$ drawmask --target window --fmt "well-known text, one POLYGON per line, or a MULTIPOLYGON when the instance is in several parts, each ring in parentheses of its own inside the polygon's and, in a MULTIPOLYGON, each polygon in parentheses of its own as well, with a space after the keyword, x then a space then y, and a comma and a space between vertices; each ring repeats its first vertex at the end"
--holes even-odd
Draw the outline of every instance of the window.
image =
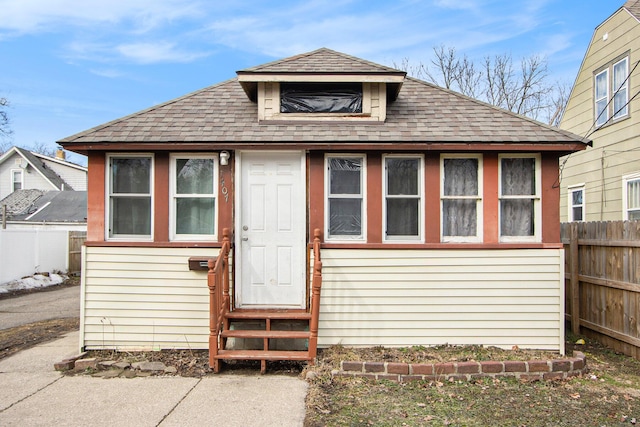
POLYGON ((170 215, 172 240, 216 240, 216 213, 217 177, 216 171, 217 157, 209 155, 189 155, 182 154, 171 156, 171 206, 170 215))
POLYGON ((629 84, 628 77, 629 71, 628 57, 625 57, 615 62, 611 63, 595 75, 594 80, 594 102, 595 122, 598 127, 606 124, 611 118, 615 120, 621 118, 628 116, 629 110, 628 106, 629 96, 629 84))
POLYGON ((357 114, 363 112, 363 88, 361 83, 281 83, 280 88, 280 113, 344 113, 357 114))
POLYGON ((442 228, 442 241, 461 242, 476 242, 482 240, 482 168, 480 155, 470 156, 452 156, 444 156, 441 160, 442 178, 441 196, 442 228))
POLYGON ((568 215, 569 221, 585 221, 585 216, 584 185, 568 188, 568 215))
POLYGON ((15 191, 23 189, 23 171, 21 170, 12 170, 11 173, 11 185, 12 191, 15 191))
POLYGON ((608 70, 605 70, 595 76, 595 118, 597 126, 601 126, 608 121, 608 114, 607 105, 609 96, 608 95, 608 70))
POLYGON ((624 177, 623 178, 623 220, 640 220, 640 174, 636 174, 624 177))
POLYGON ((327 169, 327 180, 326 184, 327 204, 326 212, 328 213, 327 230, 328 240, 364 240, 364 191, 364 156, 346 156, 330 156, 326 157, 327 169))
POLYGON ((152 227, 152 193, 153 159, 151 155, 109 155, 108 160, 108 203, 107 210, 108 238, 123 238, 150 239, 152 227))
POLYGON ((385 240, 421 240, 422 225, 422 184, 423 180, 422 173, 422 157, 392 156, 384 157, 385 175, 384 181, 385 203, 384 208, 385 240))
POLYGON ((500 157, 499 166, 500 182, 500 189, 499 193, 500 205, 499 213, 500 217, 500 235, 501 241, 538 241, 541 227, 540 178, 539 157, 530 155, 510 155, 500 157))
POLYGON ((626 116, 628 112, 628 81, 627 77, 628 73, 628 62, 627 58, 625 58, 613 65, 613 71, 613 118, 615 119, 621 117, 626 116))

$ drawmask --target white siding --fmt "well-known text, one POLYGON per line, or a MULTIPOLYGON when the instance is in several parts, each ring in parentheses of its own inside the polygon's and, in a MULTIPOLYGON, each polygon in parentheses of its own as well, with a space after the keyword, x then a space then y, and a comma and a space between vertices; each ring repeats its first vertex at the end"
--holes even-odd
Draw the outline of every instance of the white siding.
POLYGON ((22 157, 15 153, 14 153, 0 165, 0 200, 3 199, 13 192, 11 173, 12 170, 23 170, 23 184, 23 189, 38 189, 47 191, 52 190, 56 190, 56 188, 31 166, 25 169, 22 169, 16 162, 17 159, 24 165, 28 163, 22 157))
MULTIPOLYGON (((323 280, 319 338, 321 348, 338 343, 348 346, 398 346, 452 344, 477 344, 510 348, 514 346, 564 351, 563 251, 559 249, 520 250, 368 250, 324 249, 323 254, 323 280)), ((206 271, 188 271, 189 256, 216 256, 218 249, 87 247, 83 281, 82 344, 86 349, 103 348, 131 349, 148 348, 164 349, 177 348, 207 349, 209 304, 206 271)))
POLYGON ((323 280, 320 319, 319 346, 324 347, 335 344, 350 346, 395 346, 456 344, 474 344, 507 348, 514 346, 564 351, 564 303, 562 286, 564 263, 562 250, 349 250, 327 249, 322 251, 323 263, 323 280))
MULTIPOLYGON (((87 171, 82 169, 60 163, 42 158, 41 157, 42 162, 59 176, 76 191, 87 191, 87 171)), ((70 190, 68 187, 64 190, 70 190)))
POLYGON ((219 249, 179 248, 146 248, 88 247, 84 258, 82 318, 83 318, 81 345, 88 349, 106 348, 129 349, 207 349, 209 329, 209 301, 206 271, 189 271, 188 258, 194 256, 217 256, 219 249))

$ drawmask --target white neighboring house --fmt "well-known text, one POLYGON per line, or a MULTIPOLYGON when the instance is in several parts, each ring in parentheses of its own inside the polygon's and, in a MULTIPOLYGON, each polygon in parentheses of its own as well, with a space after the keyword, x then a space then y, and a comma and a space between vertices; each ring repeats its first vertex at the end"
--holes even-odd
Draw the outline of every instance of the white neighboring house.
POLYGON ((0 200, 5 199, 8 195, 17 190, 28 189, 35 189, 45 191, 87 191, 87 168, 70 162, 66 161, 63 150, 58 150, 55 158, 36 153, 17 147, 13 147, 0 157, 0 200))
POLYGON ((66 161, 61 149, 54 158, 27 151, 18 147, 13 147, 0 158, 0 284, 39 272, 66 271, 76 272, 79 267, 72 267, 71 257, 75 260, 77 256, 71 248, 71 240, 84 239, 82 233, 78 236, 78 232, 86 232, 87 200, 87 168, 66 161))

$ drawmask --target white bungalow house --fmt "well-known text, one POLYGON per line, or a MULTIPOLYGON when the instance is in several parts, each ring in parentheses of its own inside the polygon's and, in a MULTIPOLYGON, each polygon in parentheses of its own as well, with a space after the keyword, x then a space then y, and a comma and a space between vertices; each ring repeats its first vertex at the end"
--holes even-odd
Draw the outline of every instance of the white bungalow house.
POLYGON ((586 148, 588 140, 406 76, 404 72, 324 48, 237 72, 237 77, 61 140, 63 148, 89 156, 88 229, 82 283, 81 346, 86 349, 181 348, 210 348, 212 368, 218 369, 220 360, 239 358, 263 360, 313 359, 317 346, 398 346, 450 344, 476 344, 564 351, 564 265, 559 220, 558 157, 586 148), (278 350, 282 339, 309 340, 299 352, 278 350), (300 331, 290 327, 294 320, 304 324, 300 331))

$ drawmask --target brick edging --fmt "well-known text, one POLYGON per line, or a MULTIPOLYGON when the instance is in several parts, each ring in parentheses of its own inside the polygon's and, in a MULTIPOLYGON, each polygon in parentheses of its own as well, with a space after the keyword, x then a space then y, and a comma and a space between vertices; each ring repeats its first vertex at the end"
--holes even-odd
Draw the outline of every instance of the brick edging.
POLYGON ((553 380, 562 380, 582 375, 587 372, 586 356, 582 352, 574 351, 572 358, 547 360, 507 361, 455 362, 428 364, 418 363, 374 362, 342 361, 340 365, 341 370, 333 373, 333 376, 364 377, 378 380, 382 379, 400 382, 416 380, 435 381, 468 381, 481 378, 490 378, 511 377, 528 381, 553 380))

